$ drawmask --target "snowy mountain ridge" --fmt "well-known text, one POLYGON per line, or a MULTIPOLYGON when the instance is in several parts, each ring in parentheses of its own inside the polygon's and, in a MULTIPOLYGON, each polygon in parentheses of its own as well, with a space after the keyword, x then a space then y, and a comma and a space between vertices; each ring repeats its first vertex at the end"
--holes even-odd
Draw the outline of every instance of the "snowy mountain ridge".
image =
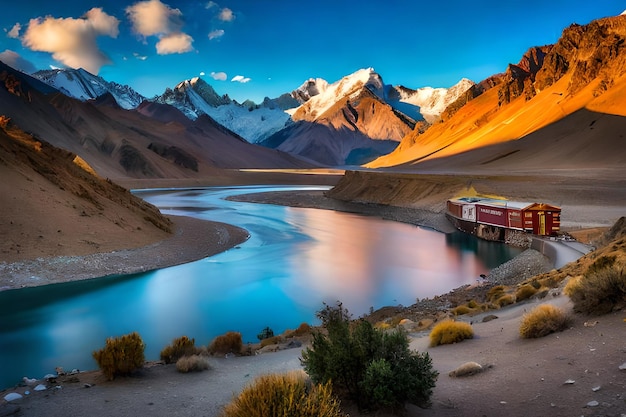
POLYGON ((466 78, 462 78, 457 84, 449 88, 439 88, 425 87, 414 90, 400 86, 395 88, 399 94, 401 102, 408 103, 420 107, 420 112, 428 123, 432 123, 438 120, 442 112, 462 94, 476 83, 466 78))
POLYGON ((32 74, 32 76, 62 92, 65 95, 84 101, 95 99, 100 96, 106 93, 111 93, 120 107, 127 110, 137 108, 145 98, 130 87, 129 86, 107 81, 100 77, 92 74, 82 69, 61 69, 41 70, 32 74))
MULTIPOLYGON (((219 96, 211 86, 198 76, 188 80, 182 81, 173 89, 167 88, 163 95, 157 97, 155 101, 174 106, 184 113, 187 117, 194 120, 205 113, 216 121, 252 143, 261 141, 272 134, 285 127, 290 121, 290 117, 282 108, 284 100, 276 100, 266 99, 260 106, 250 102, 238 103, 231 99, 227 95, 219 96)), ((298 106, 296 100, 285 105, 298 106)))

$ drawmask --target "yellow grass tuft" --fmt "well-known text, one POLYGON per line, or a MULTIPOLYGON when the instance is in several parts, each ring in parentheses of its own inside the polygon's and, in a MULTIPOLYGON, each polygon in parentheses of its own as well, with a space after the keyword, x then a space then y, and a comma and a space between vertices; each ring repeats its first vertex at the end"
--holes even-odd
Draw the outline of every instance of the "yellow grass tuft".
POLYGON ((543 304, 538 306, 523 316, 520 326, 520 334, 522 338, 536 338, 543 337, 551 333, 561 331, 568 327, 570 319, 566 313, 561 309, 549 304, 543 304))
POLYGON ((209 363, 207 358, 196 354, 188 356, 184 356, 177 360, 176 364, 176 368, 178 372, 185 373, 194 372, 198 372, 209 369, 209 363))
POLYGON ((516 302, 519 302, 528 299, 536 294, 538 290, 538 288, 537 288, 531 284, 526 284, 521 286, 516 290, 515 297, 516 302))
POLYGON ((339 402, 333 395, 330 383, 314 385, 308 380, 303 372, 293 372, 284 374, 272 374, 259 376, 224 408, 222 417, 265 417, 269 416, 286 417, 290 416, 313 417, 319 416, 338 417, 347 417, 340 409, 339 402))
POLYGON ((450 320, 444 320, 433 327, 433 328, 430 334, 430 346, 432 347, 445 344, 451 344, 463 341, 464 340, 473 338, 474 333, 471 325, 467 323, 450 320))

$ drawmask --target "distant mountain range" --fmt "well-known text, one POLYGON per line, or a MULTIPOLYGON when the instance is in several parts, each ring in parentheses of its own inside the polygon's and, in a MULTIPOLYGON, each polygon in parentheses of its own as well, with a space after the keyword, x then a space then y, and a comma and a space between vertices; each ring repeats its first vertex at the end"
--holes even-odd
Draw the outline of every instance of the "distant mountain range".
POLYGON ((153 99, 146 99, 127 86, 111 83, 82 70, 44 70, 29 76, 5 68, 0 112, 24 129, 88 159, 92 165, 113 176, 127 175, 142 177, 190 175, 189 169, 219 168, 365 165, 369 168, 460 170, 505 169, 562 166, 563 160, 589 162, 590 157, 597 166, 623 163, 624 137, 611 130, 626 113, 626 54, 622 46, 626 41, 626 16, 616 16, 566 28, 557 44, 531 47, 516 64, 510 64, 505 71, 475 83, 466 79, 449 88, 410 88, 385 84, 381 75, 368 67, 333 82, 313 77, 291 91, 258 104, 248 101, 238 103, 225 95, 221 96, 201 78, 187 79, 153 99), (580 126, 589 121, 588 132, 566 131, 567 126, 580 126), (556 137, 543 135, 559 126, 565 130, 556 137), (165 168, 163 158, 179 168, 165 168), (140 154, 145 161, 133 160, 140 154))
MULTIPOLYGON (((145 98, 130 87, 107 81, 82 69, 58 69, 35 72, 32 76, 69 96, 83 101, 95 99, 107 93, 111 94, 119 106, 125 109, 136 109, 145 100, 174 106, 190 119, 195 120, 202 115, 208 115, 217 122, 250 142, 291 152, 320 163, 330 165, 361 164, 392 151, 405 134, 419 122, 433 123, 438 120, 444 109, 475 83, 464 79, 450 89, 426 87, 414 90, 402 86, 394 87, 383 83, 382 78, 372 68, 359 70, 332 84, 320 78, 307 80, 299 87, 274 99, 267 98, 259 105, 249 100, 239 103, 225 95, 219 96, 210 84, 198 77, 183 81, 172 88, 167 88, 163 94, 151 99, 145 98), (366 121, 339 123, 333 114, 323 114, 332 109, 335 104, 346 100, 349 95, 355 97, 360 94, 372 95, 378 105, 370 108, 386 107, 389 116, 375 115, 376 122, 371 123, 373 115, 363 108, 358 110, 366 121), (308 122, 304 128, 300 121, 308 122), (369 92, 357 92, 365 88, 369 92), (377 128, 369 127, 377 123, 377 128), (333 123, 326 122, 333 118, 333 123)), ((346 109, 340 111, 347 114, 355 109, 346 109)))

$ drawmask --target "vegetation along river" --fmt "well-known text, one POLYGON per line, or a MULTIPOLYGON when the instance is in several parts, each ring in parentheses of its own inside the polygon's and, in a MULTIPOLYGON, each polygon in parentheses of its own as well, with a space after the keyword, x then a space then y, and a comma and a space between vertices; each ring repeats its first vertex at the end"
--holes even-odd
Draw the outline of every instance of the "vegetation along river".
POLYGON ((245 342, 258 342, 256 335, 268 325, 277 335, 304 322, 316 325, 315 313, 326 303, 341 301, 355 317, 384 306, 413 304, 418 299, 433 296, 476 281, 481 274, 519 254, 521 250, 498 243, 482 241, 462 233, 445 234, 428 229, 378 218, 331 211, 229 201, 225 197, 242 193, 296 189, 326 189, 322 187, 221 187, 167 190, 137 190, 136 194, 159 207, 166 214, 185 215, 232 224, 249 230, 250 239, 236 248, 212 257, 186 264, 145 273, 0 292, 0 389, 18 383, 23 376, 40 378, 60 365, 66 369, 93 369, 97 367, 90 354, 103 346, 107 337, 138 331, 146 343, 146 359, 158 359, 160 350, 177 337, 184 335, 195 338, 197 345, 206 345, 216 336, 232 330, 241 332, 245 342))

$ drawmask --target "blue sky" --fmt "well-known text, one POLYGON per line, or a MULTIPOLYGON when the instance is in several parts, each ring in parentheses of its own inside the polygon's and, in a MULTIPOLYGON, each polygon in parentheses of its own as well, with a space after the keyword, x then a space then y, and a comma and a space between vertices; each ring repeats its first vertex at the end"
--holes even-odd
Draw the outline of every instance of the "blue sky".
POLYGON ((251 99, 259 103, 265 96, 274 97, 296 88, 309 78, 321 78, 333 82, 361 68, 373 67, 388 84, 417 88, 426 86, 449 87, 465 77, 477 82, 492 74, 504 71, 508 63, 516 63, 529 47, 557 42, 563 29, 573 23, 585 24, 595 19, 619 14, 626 9, 626 1, 608 0, 445 1, 395 0, 322 0, 313 2, 277 0, 245 0, 186 1, 172 0, 124 1, 118 0, 55 1, 26 0, 14 2, 0 14, 0 59, 25 69, 82 66, 110 81, 129 85, 149 98, 185 79, 201 76, 219 92, 239 101, 251 99))

